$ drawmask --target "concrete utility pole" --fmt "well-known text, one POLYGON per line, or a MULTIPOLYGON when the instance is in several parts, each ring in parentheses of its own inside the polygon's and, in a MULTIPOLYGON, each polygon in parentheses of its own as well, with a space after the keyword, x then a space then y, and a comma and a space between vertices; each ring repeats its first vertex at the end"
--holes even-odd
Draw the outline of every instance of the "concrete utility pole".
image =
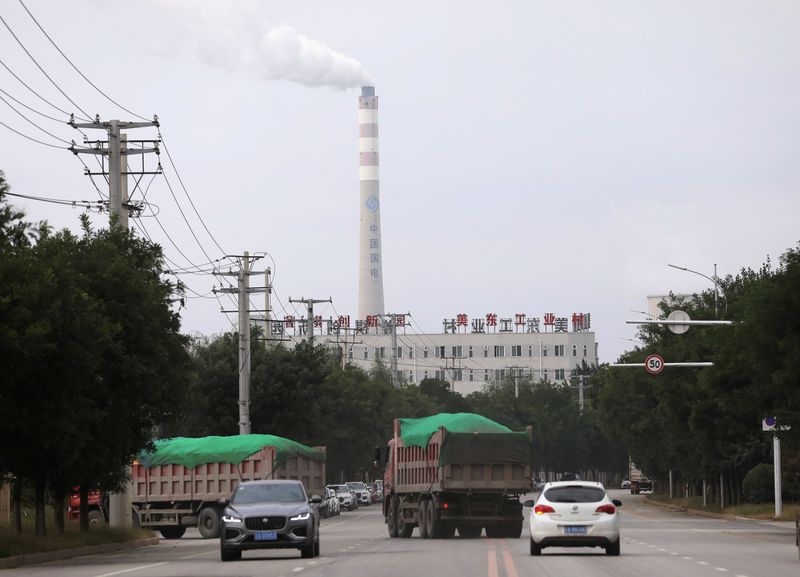
POLYGON ((94 122, 84 123, 76 123, 73 115, 68 124, 77 129, 81 128, 98 129, 106 130, 108 134, 108 141, 92 141, 95 147, 89 148, 76 148, 74 142, 68 149, 75 154, 92 154, 108 157, 108 172, 104 168, 99 172, 93 172, 86 168, 85 175, 101 175, 108 178, 109 186, 109 197, 108 206, 112 219, 116 214, 118 226, 128 229, 128 217, 131 212, 141 208, 130 205, 128 197, 127 175, 132 174, 142 175, 149 174, 161 174, 160 162, 157 171, 145 171, 143 166, 141 171, 128 171, 127 157, 132 154, 160 153, 157 143, 161 140, 147 140, 127 141, 127 135, 120 130, 147 127, 160 127, 157 116, 150 122, 132 122, 116 120, 101 122, 98 115, 94 122), (155 145, 151 148, 127 148, 128 142, 141 144, 148 143, 155 145))
POLYGON ((290 296, 289 301, 291 303, 301 303, 306 304, 308 317, 307 320, 307 327, 309 344, 313 347, 314 341, 314 319, 313 306, 317 303, 332 303, 332 299, 330 297, 327 299, 306 299, 302 298, 293 300, 290 296))
POLYGON ((250 312, 257 312, 249 309, 249 294, 267 291, 267 287, 249 288, 249 276, 262 273, 250 271, 251 258, 254 262, 263 256, 250 256, 246 250, 242 255, 225 255, 231 258, 239 259, 240 265, 240 271, 219 272, 215 274, 226 276, 236 276, 238 280, 238 287, 214 289, 214 292, 238 294, 238 311, 224 311, 225 312, 238 312, 239 318, 239 421, 239 435, 251 434, 251 427, 249 412, 249 394, 251 365, 250 342, 250 312))

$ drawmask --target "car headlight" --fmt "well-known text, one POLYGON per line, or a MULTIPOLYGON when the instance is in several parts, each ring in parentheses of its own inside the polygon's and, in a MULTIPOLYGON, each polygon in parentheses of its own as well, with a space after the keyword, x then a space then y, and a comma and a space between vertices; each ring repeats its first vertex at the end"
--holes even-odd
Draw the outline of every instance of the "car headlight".
POLYGON ((225 523, 239 523, 243 520, 242 519, 231 515, 222 515, 222 521, 225 523))
POLYGON ((291 521, 295 521, 306 520, 310 517, 310 512, 304 512, 306 513, 301 513, 297 515, 290 518, 291 521))

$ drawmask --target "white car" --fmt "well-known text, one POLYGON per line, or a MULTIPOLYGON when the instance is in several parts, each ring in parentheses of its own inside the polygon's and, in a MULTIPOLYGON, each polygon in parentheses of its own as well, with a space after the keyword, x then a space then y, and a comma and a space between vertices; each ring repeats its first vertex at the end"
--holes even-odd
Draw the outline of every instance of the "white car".
POLYGON ((629 489, 630 487, 630 480, 627 478, 626 478, 622 480, 621 485, 621 489, 629 489))
POLYGON ((330 485, 326 487, 334 490, 338 499, 340 506, 340 510, 343 509, 350 511, 354 510, 358 505, 355 499, 357 499, 347 485, 330 485))
POLYGON ((354 492, 358 499, 358 504, 361 505, 368 506, 371 502, 371 498, 369 490, 365 483, 361 482, 348 482, 347 484, 353 492, 354 492))
POLYGON ((536 501, 526 501, 524 504, 532 507, 530 514, 530 555, 540 555, 544 547, 604 547, 606 554, 616 556, 620 554, 620 523, 617 508, 623 504, 618 500, 610 500, 602 484, 584 481, 561 481, 547 483, 536 501))

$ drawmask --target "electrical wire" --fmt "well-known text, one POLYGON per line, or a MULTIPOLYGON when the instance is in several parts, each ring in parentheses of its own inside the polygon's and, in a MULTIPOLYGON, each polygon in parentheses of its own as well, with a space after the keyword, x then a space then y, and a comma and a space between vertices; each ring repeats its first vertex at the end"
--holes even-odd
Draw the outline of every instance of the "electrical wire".
POLYGON ((121 109, 138 118, 145 121, 151 120, 135 113, 124 107, 109 96, 84 75, 59 47, 44 29, 26 6, 22 0, 19 0, 19 2, 40 30, 53 46, 64 58, 81 77, 103 96, 112 103, 121 109))
POLYGON ((55 204, 92 209, 97 209, 101 211, 105 208, 102 201, 70 200, 42 197, 6 192, 6 195, 55 204))
POLYGON ((50 147, 59 149, 68 150, 67 147, 60 146, 45 142, 29 136, 15 129, 0 121, 0 125, 17 134, 27 139, 42 145, 50 147))
MULTIPOLYGON (((49 105, 56 110, 66 115, 64 116, 70 117, 70 113, 57 106, 42 96, 35 90, 26 83, 9 68, 4 61, 0 57, 0 64, 17 80, 30 91, 44 102, 49 105)), ((81 120, 92 121, 85 118, 81 120)))
POLYGON ((29 57, 43 74, 64 97, 87 117, 91 116, 85 111, 67 95, 39 64, 37 61, 20 40, 2 16, 0 16, 0 20, 4 25, 23 50, 29 57))
POLYGON ((61 138, 43 128, 24 115, 23 113, 18 110, 4 98, 0 95, 0 99, 10 108, 26 121, 39 130, 47 135, 68 145, 73 144, 69 141, 61 138))
POLYGON ((0 89, 0 93, 4 94, 13 101, 34 113, 38 114, 43 117, 61 124, 68 124, 64 121, 48 115, 27 105, 10 94, 1 88, 0 89))

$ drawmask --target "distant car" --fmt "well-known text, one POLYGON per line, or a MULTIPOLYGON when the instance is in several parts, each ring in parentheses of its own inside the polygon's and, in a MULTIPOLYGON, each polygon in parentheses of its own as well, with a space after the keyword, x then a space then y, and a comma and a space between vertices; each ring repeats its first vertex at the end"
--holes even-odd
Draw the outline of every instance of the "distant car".
POLYGON ((610 500, 602 484, 593 482, 579 481, 548 482, 536 501, 526 501, 525 505, 532 506, 530 517, 530 554, 536 556, 541 555, 542 549, 553 546, 562 547, 603 547, 607 555, 618 556, 620 552, 619 516, 617 510, 622 504, 618 499, 610 500))
POLYGON ((344 509, 351 511, 357 508, 357 500, 354 494, 347 485, 342 484, 340 485, 330 485, 327 487, 334 490, 339 501, 340 509, 344 509))
POLYGON ((301 481, 292 480, 265 480, 240 483, 228 503, 222 516, 220 532, 220 551, 222 561, 240 560, 243 550, 291 548, 299 549, 303 558, 315 557, 320 555, 318 506, 323 500, 318 496, 308 497, 301 481))
POLYGON ((629 489, 631 484, 629 479, 627 478, 626 478, 622 480, 621 485, 621 489, 629 489))
POLYGON ((319 506, 319 512, 321 517, 326 518, 339 514, 340 510, 338 498, 336 496, 336 492, 326 487, 324 496, 319 506))
POLYGON ((578 474, 574 473, 565 472, 560 475, 559 480, 562 481, 577 481, 581 480, 581 478, 578 474))
POLYGON ((532 489, 535 491, 539 491, 543 488, 545 483, 544 482, 540 477, 533 477, 532 480, 532 489))
POLYGON ((371 503, 371 499, 369 490, 366 484, 362 482, 348 482, 347 484, 350 488, 357 496, 359 505, 368 505, 371 503))

